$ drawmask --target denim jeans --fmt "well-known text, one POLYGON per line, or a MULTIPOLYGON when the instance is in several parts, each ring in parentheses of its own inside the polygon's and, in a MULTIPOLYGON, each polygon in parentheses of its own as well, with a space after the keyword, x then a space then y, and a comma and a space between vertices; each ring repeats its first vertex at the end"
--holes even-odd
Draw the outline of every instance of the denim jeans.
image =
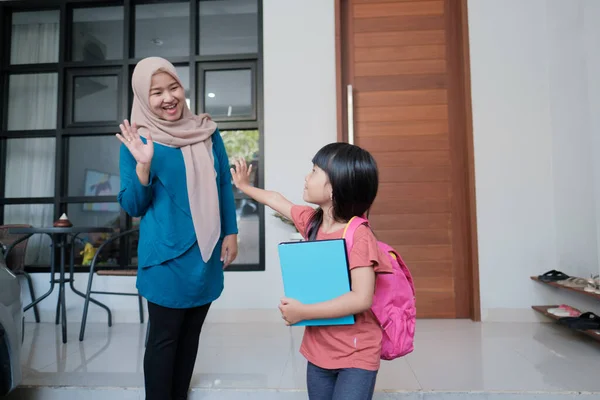
POLYGON ((307 383, 309 400, 371 400, 373 396, 376 381, 377 371, 373 371, 355 368, 347 368, 330 370, 321 368, 309 362, 307 368, 307 383))

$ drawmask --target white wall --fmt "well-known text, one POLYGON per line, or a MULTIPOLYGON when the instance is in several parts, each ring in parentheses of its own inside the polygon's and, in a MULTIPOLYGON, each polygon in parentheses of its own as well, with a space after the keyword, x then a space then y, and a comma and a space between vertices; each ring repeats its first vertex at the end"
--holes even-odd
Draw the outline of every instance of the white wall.
POLYGON ((557 292, 530 281, 527 277, 553 269, 585 277, 598 272, 599 189, 598 160, 600 150, 594 132, 598 132, 598 120, 591 117, 597 109, 599 79, 592 73, 598 70, 597 39, 600 29, 592 25, 600 14, 597 2, 580 0, 478 0, 469 2, 469 18, 476 183, 482 317, 488 320, 528 320, 534 318, 529 306, 537 304, 569 303, 593 310, 600 308, 598 304, 564 292, 557 292))
POLYGON ((591 134, 592 132, 590 145, 593 150, 593 178, 595 183, 594 188, 596 221, 597 245, 600 254, 600 142, 600 106, 600 81, 597 77, 600 70, 600 34, 596 25, 600 11, 600 2, 593 0, 585 0, 584 26, 585 30, 586 69, 584 72, 588 79, 587 86, 589 127, 591 134))
MULTIPOLYGON (((301 202, 304 177, 311 169, 311 159, 319 148, 337 139, 336 126, 334 12, 334 1, 308 0, 282 1, 277 0, 264 0, 263 9, 265 141, 265 188, 279 191, 293 201, 301 202), (306 21, 310 21, 310 28, 306 29, 306 21)), ((283 291, 277 253, 277 243, 288 240, 291 229, 272 216, 272 210, 266 209, 266 272, 226 273, 225 291, 214 307, 220 309, 232 309, 239 308, 276 310, 283 291)))
POLYGON ((553 137, 553 162, 555 209, 557 236, 558 266, 568 266, 573 273, 585 276, 594 271, 598 273, 598 253, 595 210, 595 198, 594 187, 599 185, 594 179, 593 162, 592 132, 590 125, 590 105, 588 95, 588 83, 596 78, 587 76, 587 58, 586 37, 596 30, 585 30, 584 17, 585 1, 568 2, 561 0, 550 0, 548 4, 548 40, 550 44, 548 62, 551 94, 550 99, 550 114, 553 137))
MULTIPOLYGON (((312 157, 320 147, 336 140, 335 58, 334 29, 334 2, 319 0, 295 0, 291 1, 263 0, 264 79, 265 139, 265 184, 267 188, 280 191, 294 201, 301 202, 304 176, 310 171, 312 157), (310 28, 306 28, 306 21, 310 21, 310 28)), ((273 217, 271 210, 266 211, 266 272, 227 272, 223 296, 212 306, 220 311, 209 313, 211 319, 242 318, 279 318, 277 311, 279 300, 283 293, 277 254, 277 243, 288 240, 292 229, 273 217)), ((137 304, 134 298, 129 299, 112 296, 104 298, 113 310, 115 321, 135 322, 137 318, 137 304)), ((131 290, 135 288, 135 278, 100 278, 98 282, 97 290, 131 290)), ((67 290, 69 321, 80 321, 82 300, 67 290)), ((41 303, 43 320, 52 320, 56 302, 48 299, 41 303)), ((106 321, 106 313, 92 304, 90 308, 90 320, 106 321)), ((35 274, 38 295, 47 287, 48 275, 35 274)), ((84 274, 77 274, 76 287, 84 289, 88 279, 84 274)), ((28 301, 28 296, 24 290, 24 301, 28 301)), ((28 312, 26 317, 30 320, 32 313, 28 312)))

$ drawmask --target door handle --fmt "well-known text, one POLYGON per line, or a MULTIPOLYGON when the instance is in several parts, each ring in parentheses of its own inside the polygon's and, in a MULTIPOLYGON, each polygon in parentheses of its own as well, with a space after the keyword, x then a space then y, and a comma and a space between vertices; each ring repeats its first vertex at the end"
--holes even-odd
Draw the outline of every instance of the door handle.
POLYGON ((353 93, 353 87, 350 83, 347 87, 347 114, 348 122, 347 120, 348 130, 348 143, 354 145, 354 116, 353 93))

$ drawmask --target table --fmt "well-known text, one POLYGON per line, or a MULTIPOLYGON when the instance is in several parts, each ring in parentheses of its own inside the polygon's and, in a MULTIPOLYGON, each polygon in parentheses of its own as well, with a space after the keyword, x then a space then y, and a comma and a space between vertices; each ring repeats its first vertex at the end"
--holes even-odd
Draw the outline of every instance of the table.
MULTIPOLYGON (((23 311, 26 311, 46 298, 53 292, 55 284, 58 283, 59 289, 59 294, 57 303, 56 320, 57 326, 62 320, 62 342, 67 344, 67 331, 65 285, 68 282, 72 291, 85 299, 86 295, 74 288, 74 248, 73 244, 78 235, 86 233, 114 233, 115 229, 106 227, 43 227, 39 228, 33 227, 16 227, 9 229, 9 233, 27 235, 26 238, 36 234, 45 234, 51 237, 52 243, 52 247, 50 271, 51 276, 50 285, 50 289, 43 295, 25 307, 23 311), (65 250, 68 244, 68 236, 72 236, 71 242, 70 273, 68 280, 65 277, 65 250), (60 249, 60 279, 55 279, 55 251, 58 246, 60 249)), ((103 308, 110 314, 109 308, 102 303, 94 299, 89 300, 103 308)), ((8 251, 17 244, 20 240, 11 245, 8 251)))

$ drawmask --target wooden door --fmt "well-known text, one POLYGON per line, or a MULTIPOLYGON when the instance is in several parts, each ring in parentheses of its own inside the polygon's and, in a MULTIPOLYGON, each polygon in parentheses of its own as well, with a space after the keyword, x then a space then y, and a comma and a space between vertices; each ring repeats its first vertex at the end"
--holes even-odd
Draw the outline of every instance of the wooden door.
POLYGON ((349 131, 356 144, 370 151, 377 160, 380 171, 380 189, 370 217, 377 236, 400 251, 415 278, 418 314, 421 318, 479 318, 479 304, 476 248, 471 126, 468 69, 468 37, 466 29, 466 0, 336 0, 337 25, 336 30, 338 77, 338 135, 340 140, 349 140, 349 131))

